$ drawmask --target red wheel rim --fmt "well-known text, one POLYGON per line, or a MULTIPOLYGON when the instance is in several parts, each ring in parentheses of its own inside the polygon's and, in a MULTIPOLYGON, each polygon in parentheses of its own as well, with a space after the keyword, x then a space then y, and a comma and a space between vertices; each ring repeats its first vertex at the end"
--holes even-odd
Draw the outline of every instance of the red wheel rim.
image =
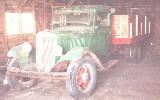
POLYGON ((81 65, 77 72, 76 80, 76 84, 79 90, 81 91, 85 91, 90 88, 91 84, 93 80, 92 75, 93 77, 93 72, 92 74, 93 71, 91 69, 92 66, 88 63, 85 63, 87 64, 83 64, 82 67, 81 65))

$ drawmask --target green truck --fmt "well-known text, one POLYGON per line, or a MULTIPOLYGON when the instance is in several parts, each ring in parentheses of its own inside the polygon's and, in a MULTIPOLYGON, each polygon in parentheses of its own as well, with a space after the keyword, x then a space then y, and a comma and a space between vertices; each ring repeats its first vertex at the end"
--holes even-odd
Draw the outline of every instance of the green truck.
MULTIPOLYGON (((66 88, 69 94, 74 97, 87 96, 91 95, 95 89, 97 78, 97 70, 101 70, 105 69, 102 63, 110 60, 111 52, 111 42, 112 38, 111 33, 111 16, 116 10, 107 6, 97 5, 86 5, 88 6, 81 5, 78 6, 67 7, 53 8, 52 11, 52 16, 51 29, 42 31, 36 34, 36 64, 34 67, 32 63, 35 63, 29 60, 25 61, 21 59, 21 57, 16 56, 11 59, 8 65, 6 78, 9 85, 15 88, 27 88, 32 86, 36 83, 38 79, 57 79, 66 80, 66 88)), ((27 55, 24 59, 28 59, 30 56, 27 55)))

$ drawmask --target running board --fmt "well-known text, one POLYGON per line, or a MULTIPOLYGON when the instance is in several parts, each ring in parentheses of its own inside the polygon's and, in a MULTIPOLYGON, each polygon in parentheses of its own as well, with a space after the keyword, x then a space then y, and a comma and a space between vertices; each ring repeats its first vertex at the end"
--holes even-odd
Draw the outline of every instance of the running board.
POLYGON ((104 64, 104 69, 102 70, 97 70, 100 71, 109 70, 111 68, 119 62, 119 60, 109 60, 108 62, 104 64))

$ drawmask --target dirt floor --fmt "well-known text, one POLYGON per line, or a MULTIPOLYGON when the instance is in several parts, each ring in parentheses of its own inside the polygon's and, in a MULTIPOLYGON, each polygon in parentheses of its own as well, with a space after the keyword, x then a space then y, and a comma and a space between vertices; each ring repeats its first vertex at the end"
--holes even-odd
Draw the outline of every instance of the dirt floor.
MULTIPOLYGON (((86 100, 160 100, 160 80, 159 82, 160 76, 160 57, 156 56, 152 57, 153 56, 148 56, 144 58, 141 64, 132 64, 126 63, 122 60, 116 65, 110 69, 109 70, 98 73, 98 79, 96 88, 94 93, 90 97, 86 98, 81 98, 79 99, 86 100)), ((39 84, 30 89, 26 90, 15 90, 11 89, 7 92, 3 92, 4 88, 3 90, 1 86, 0 92, 4 94, 1 94, 0 100, 74 100, 67 92, 65 88, 65 81, 41 81, 39 84)))

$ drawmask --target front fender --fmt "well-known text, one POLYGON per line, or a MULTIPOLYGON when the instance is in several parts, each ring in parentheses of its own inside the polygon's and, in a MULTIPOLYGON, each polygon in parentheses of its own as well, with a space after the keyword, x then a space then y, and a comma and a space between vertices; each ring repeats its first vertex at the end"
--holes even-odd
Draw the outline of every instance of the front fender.
POLYGON ((72 49, 64 55, 62 56, 58 62, 65 61, 66 60, 72 62, 70 63, 74 62, 75 63, 79 60, 83 59, 84 56, 90 56, 91 58, 97 66, 99 70, 104 70, 105 68, 104 67, 96 55, 87 48, 79 47, 77 47, 72 49))
POLYGON ((61 59, 57 62, 65 61, 64 60, 70 61, 74 61, 81 57, 87 50, 88 52, 88 48, 80 47, 77 47, 73 48, 68 52, 64 55, 59 58, 61 59))

